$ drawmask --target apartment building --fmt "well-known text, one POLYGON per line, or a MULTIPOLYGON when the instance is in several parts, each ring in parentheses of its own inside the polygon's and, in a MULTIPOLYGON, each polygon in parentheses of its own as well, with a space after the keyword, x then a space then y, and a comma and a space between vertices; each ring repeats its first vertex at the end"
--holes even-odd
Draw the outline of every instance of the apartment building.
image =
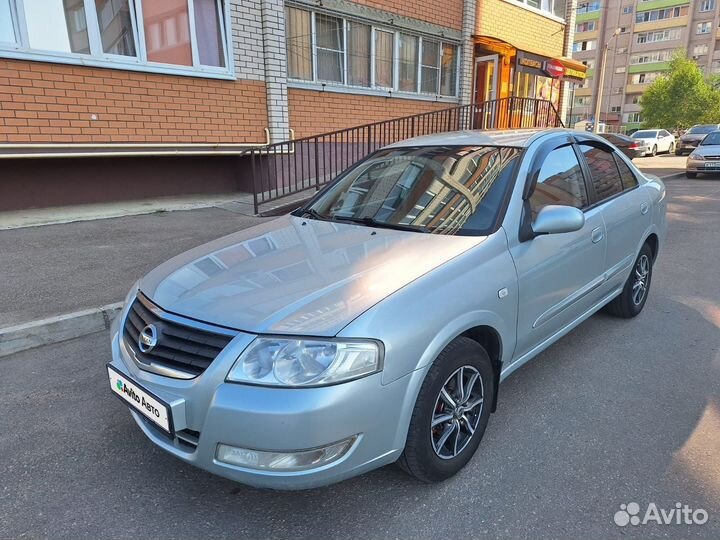
POLYGON ((572 57, 587 66, 587 78, 584 84, 574 86, 571 92, 574 96, 568 114, 570 124, 593 117, 598 87, 598 78, 604 44, 609 44, 599 119, 609 125, 629 129, 638 127, 642 121, 639 101, 645 89, 660 75, 669 69, 669 60, 677 50, 685 50, 689 58, 693 58, 706 73, 720 73, 720 41, 718 0, 581 0, 578 5, 575 24, 575 32, 572 57), (613 35, 619 28, 619 34, 613 35))
POLYGON ((567 104, 566 83, 584 78, 584 66, 570 59, 576 0, 447 0, 441 4, 424 0, 57 0, 0 0, 0 163, 4 171, 0 189, 0 210, 168 195, 248 191, 249 162, 241 156, 244 148, 483 100, 516 95, 549 99, 560 108, 567 104))

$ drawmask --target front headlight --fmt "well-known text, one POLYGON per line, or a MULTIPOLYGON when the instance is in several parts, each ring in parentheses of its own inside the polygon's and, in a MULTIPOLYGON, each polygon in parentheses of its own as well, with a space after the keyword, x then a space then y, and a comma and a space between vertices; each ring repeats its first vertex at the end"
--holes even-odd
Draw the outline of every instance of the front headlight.
POLYGON ((382 370, 382 347, 378 342, 359 340, 326 340, 310 338, 272 337, 257 337, 240 356, 228 374, 227 381, 271 386, 300 387, 327 385, 359 378, 382 370))
POLYGON ((689 159, 694 160, 704 160, 705 158, 701 155, 698 154, 694 152, 689 155, 689 159))

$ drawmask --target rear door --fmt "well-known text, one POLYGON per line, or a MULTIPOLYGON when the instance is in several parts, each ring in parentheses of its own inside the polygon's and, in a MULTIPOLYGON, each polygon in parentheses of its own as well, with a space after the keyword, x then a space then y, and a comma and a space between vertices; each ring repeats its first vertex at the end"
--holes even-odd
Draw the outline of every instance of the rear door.
POLYGON ((623 284, 636 257, 641 243, 650 224, 651 219, 648 194, 640 185, 636 177, 621 155, 603 142, 589 139, 585 140, 580 135, 578 145, 584 160, 587 175, 590 180, 592 207, 600 210, 606 227, 607 241, 605 265, 606 281, 602 290, 609 292, 623 284))

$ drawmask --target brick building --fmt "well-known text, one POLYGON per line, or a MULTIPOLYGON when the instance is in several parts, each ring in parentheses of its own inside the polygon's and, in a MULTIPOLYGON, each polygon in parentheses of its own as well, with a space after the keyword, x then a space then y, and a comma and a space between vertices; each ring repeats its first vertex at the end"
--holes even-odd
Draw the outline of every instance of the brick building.
POLYGON ((0 165, 3 171, 0 187, 0 210, 125 198, 193 193, 247 191, 247 162, 240 154, 247 147, 489 99, 514 95, 549 99, 562 109, 565 95, 562 79, 549 77, 545 64, 554 58, 566 66, 565 78, 583 77, 582 69, 567 59, 572 38, 575 0, 447 0, 440 5, 423 0, 285 0, 41 0, 0 0, 0 165))

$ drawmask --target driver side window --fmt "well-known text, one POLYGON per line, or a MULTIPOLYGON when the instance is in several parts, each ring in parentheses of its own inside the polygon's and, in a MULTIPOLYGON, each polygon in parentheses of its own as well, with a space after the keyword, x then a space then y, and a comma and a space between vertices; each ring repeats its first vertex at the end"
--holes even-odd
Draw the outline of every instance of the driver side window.
POLYGON ((539 172, 537 183, 529 200, 532 214, 532 220, 534 221, 539 211, 544 207, 550 205, 561 205, 572 206, 579 209, 587 207, 589 203, 588 196, 580 164, 574 151, 571 146, 566 146, 554 150, 548 154, 539 172))

